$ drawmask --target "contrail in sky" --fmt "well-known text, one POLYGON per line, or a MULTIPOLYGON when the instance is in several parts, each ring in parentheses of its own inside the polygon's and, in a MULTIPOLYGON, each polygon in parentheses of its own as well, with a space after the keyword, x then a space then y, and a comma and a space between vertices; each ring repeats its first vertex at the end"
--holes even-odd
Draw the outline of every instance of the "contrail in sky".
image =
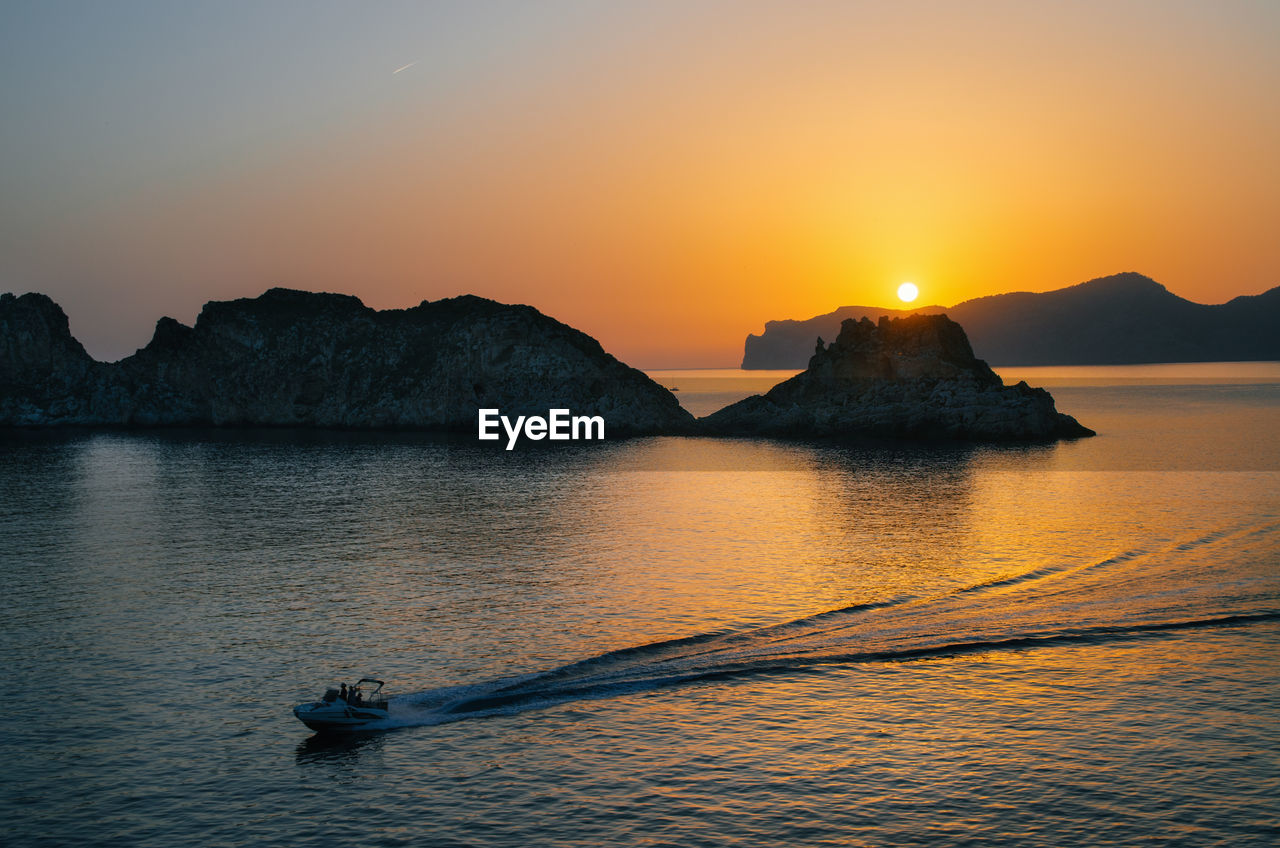
POLYGON ((417 64, 421 60, 415 60, 393 71, 393 75, 401 72, 417 64))

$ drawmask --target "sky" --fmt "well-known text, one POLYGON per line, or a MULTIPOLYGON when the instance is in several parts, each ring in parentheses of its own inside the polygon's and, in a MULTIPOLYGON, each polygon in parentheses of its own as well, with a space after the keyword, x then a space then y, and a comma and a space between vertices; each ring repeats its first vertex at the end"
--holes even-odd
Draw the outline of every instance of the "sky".
POLYGON ((1219 303, 1280 284, 1280 4, 1269 0, 1111 2, 535 2, 167 2, 0 1, 0 291, 48 293, 69 313, 72 331, 98 359, 115 360, 146 344, 161 315, 192 323, 205 301, 255 296, 273 286, 355 294, 372 308, 401 308, 465 292, 528 305, 589 333, 628 364, 650 368, 737 366, 745 336, 772 319, 809 317, 846 305, 895 306, 902 281, 917 283, 922 306, 1011 291, 1047 291, 1120 271, 1140 271, 1194 302, 1219 303))

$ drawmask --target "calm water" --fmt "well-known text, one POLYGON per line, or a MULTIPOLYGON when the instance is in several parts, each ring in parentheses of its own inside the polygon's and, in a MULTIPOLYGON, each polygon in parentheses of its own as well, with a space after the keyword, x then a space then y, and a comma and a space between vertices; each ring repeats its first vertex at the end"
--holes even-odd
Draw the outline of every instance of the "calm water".
MULTIPOLYGON (((1037 369, 1003 375, 1051 387, 1060 407, 1101 432, 1095 440, 1033 448, 865 448, 674 437, 509 453, 465 439, 270 432, 34 435, 0 442, 0 660, 14 689, 1 738, 0 802, 10 843, 53 845, 1046 845, 1275 845, 1280 824, 1280 365, 1156 369, 1037 369), (341 743, 314 738, 289 712, 331 682, 366 674, 387 679, 395 694, 389 730, 341 743)), ((779 375, 661 371, 691 410, 765 388, 779 375)))

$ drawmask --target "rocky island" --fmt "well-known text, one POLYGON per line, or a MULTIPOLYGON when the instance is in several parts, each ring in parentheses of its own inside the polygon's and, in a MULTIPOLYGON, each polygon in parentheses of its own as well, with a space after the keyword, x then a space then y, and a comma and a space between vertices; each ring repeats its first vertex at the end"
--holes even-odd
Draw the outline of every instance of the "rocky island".
POLYGON ((719 434, 797 437, 875 437, 1003 441, 1044 441, 1095 435, 1070 416, 1057 412, 1049 392, 1021 383, 1007 387, 985 362, 976 358, 962 327, 944 315, 915 315, 903 318, 845 320, 835 341, 825 346, 821 338, 806 370, 762 395, 750 397, 699 420, 706 431, 719 434))
POLYGON ((476 431, 478 408, 495 407, 510 415, 546 414, 551 407, 567 407, 575 414, 603 416, 609 436, 689 432, 695 421, 667 389, 605 352, 596 340, 527 306, 506 305, 471 295, 424 303, 411 309, 375 311, 354 297, 275 288, 256 298, 207 303, 192 327, 163 317, 147 347, 116 363, 96 362, 70 333, 67 316, 55 302, 41 294, 0 295, 0 426, 257 426, 476 431))
POLYGON ((985 362, 976 359, 962 327, 941 314, 844 322, 838 338, 827 347, 820 341, 807 370, 761 396, 753 396, 696 421, 667 389, 605 352, 596 340, 527 306, 506 305, 470 295, 421 304, 410 309, 375 311, 353 296, 273 289, 256 298, 206 303, 193 327, 162 317, 149 344, 115 364, 95 361, 71 334, 66 313, 44 294, 0 295, 0 427, 93 426, 144 427, 219 426, 308 427, 476 432, 479 409, 495 409, 510 417, 546 415, 552 408, 605 419, 608 436, 704 433, 713 435, 816 436, 871 436, 989 440, 1046 440, 1093 435, 1069 416, 1058 413, 1048 392, 1021 384, 1007 388, 985 362))

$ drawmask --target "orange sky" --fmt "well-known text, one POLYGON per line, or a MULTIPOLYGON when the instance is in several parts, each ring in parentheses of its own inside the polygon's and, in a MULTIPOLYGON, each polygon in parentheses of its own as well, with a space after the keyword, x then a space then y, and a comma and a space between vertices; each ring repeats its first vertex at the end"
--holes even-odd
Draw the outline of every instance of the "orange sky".
POLYGON ((732 366, 740 360, 743 338, 772 318, 809 317, 847 304, 894 305, 899 282, 916 281, 925 305, 1014 290, 1044 291, 1127 269, 1148 274, 1189 300, 1214 303, 1280 285, 1280 5, 1265 3, 645 3, 612 5, 553 2, 312 11, 293 28, 287 3, 190 11, 126 3, 100 21, 46 20, 36 5, 0 38, 0 89, 9 115, 0 198, 0 290, 47 292, 63 305, 91 354, 115 359, 144 344, 161 314, 190 323, 205 300, 258 294, 271 285, 353 293, 380 309, 468 292, 534 306, 599 338, 608 351, 639 367, 732 366), (70 67, 48 68, 48 56, 66 57, 70 67))

